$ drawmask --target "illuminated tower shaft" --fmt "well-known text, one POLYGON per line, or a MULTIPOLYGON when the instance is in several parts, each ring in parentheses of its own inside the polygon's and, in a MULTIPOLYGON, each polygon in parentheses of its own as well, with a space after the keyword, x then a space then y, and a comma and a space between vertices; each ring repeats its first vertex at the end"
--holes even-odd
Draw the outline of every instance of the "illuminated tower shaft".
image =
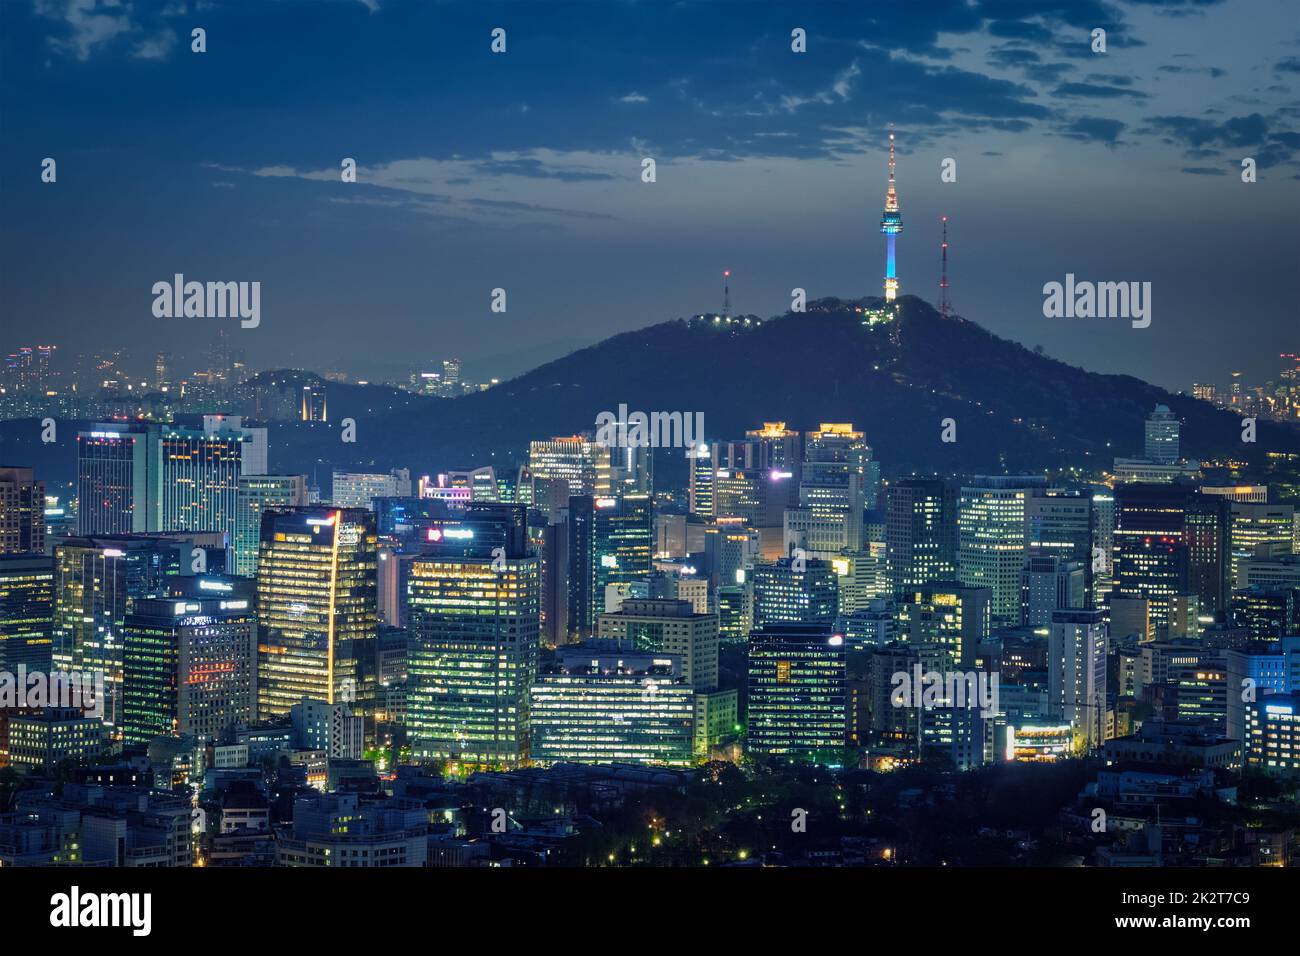
POLYGON ((884 282, 885 300, 892 301, 896 299, 899 285, 896 275, 895 254, 895 238, 901 231, 902 224, 895 184, 895 167, 894 134, 892 130, 889 135, 890 144, 889 171, 888 187, 881 224, 881 232, 886 235, 887 247, 887 271, 884 282))

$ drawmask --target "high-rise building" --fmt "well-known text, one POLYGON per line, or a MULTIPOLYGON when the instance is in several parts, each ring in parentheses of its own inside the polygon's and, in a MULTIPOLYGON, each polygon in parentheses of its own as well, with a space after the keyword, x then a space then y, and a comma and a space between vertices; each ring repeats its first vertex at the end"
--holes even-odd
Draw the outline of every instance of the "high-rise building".
POLYGON ((807 433, 798 495, 799 507, 786 513, 785 548, 798 547, 819 557, 829 557, 844 550, 857 551, 862 550, 864 539, 863 512, 867 498, 864 489, 869 480, 873 487, 878 483, 878 465, 871 460, 871 450, 850 423, 822 423, 819 430, 807 433))
POLYGON ((1051 716, 1068 721, 1074 730, 1076 743, 1085 750, 1101 746, 1105 737, 1107 696, 1106 675, 1106 628, 1102 612, 1097 610, 1063 610, 1053 612, 1048 639, 1048 688, 1051 716))
POLYGON ((602 614, 599 619, 599 639, 618 641, 622 646, 650 653, 673 655, 679 659, 678 675, 697 690, 709 691, 718 687, 719 627, 717 614, 699 612, 689 601, 672 599, 626 600, 617 612, 602 614))
POLYGON ((597 497, 583 495, 570 498, 568 514, 569 542, 569 627, 571 632, 584 636, 593 636, 600 615, 607 609, 607 589, 643 579, 652 569, 654 549, 654 528, 652 499, 646 495, 605 496, 597 497))
POLYGON ((833 624, 837 616, 838 597, 836 572, 830 563, 819 559, 793 557, 756 565, 753 575, 753 628, 760 629, 780 623, 833 624))
POLYGON ((258 560, 256 598, 259 633, 258 718, 289 714, 291 706, 305 698, 333 701, 354 697, 357 679, 352 643, 374 639, 378 627, 376 531, 374 513, 361 509, 308 506, 288 510, 263 512, 258 560))
POLYGON ((1003 625, 1019 625, 1021 579, 1026 553, 1028 482, 1033 479, 1010 477, 976 479, 976 483, 962 488, 960 493, 959 512, 958 579, 966 585, 989 587, 992 592, 992 614, 994 622, 1003 625))
POLYGON ((1292 553, 1295 508, 1292 504, 1233 502, 1229 504, 1231 512, 1230 544, 1231 556, 1229 575, 1232 587, 1242 587, 1245 583, 1244 565, 1253 557, 1270 557, 1292 553))
POLYGON ((176 423, 160 427, 159 443, 160 465, 159 499, 160 531, 220 531, 232 539, 236 531, 238 483, 241 475, 263 473, 266 469, 266 428, 244 428, 240 416, 205 415, 179 418, 176 423))
POLYGON ((267 429, 245 426, 240 416, 214 415, 186 415, 169 424, 98 424, 78 434, 78 534, 115 534, 166 531, 219 531, 233 538, 236 524, 238 479, 242 475, 265 473, 267 457, 267 429))
POLYGON ((77 435, 78 479, 77 532, 82 535, 104 535, 140 533, 161 529, 159 506, 161 465, 158 446, 158 430, 155 425, 95 424, 77 435))
POLYGON ((1158 464, 1176 464, 1180 459, 1180 422, 1166 405, 1158 404, 1145 422, 1144 443, 1144 458, 1158 464))
POLYGON ((562 762, 585 763, 627 763, 687 766, 693 764, 695 724, 694 719, 696 692, 677 670, 675 655, 632 650, 597 641, 587 645, 575 645, 559 650, 555 663, 541 672, 531 688, 532 761, 544 765, 562 762))
POLYGON ((31 468, 0 466, 0 554, 41 553, 45 548, 45 493, 44 482, 35 479, 31 468))
POLYGON ((334 471, 331 503, 339 507, 373 509, 373 499, 378 498, 403 498, 411 496, 412 486, 409 469, 395 469, 388 473, 359 473, 334 471))
POLYGON ((232 540, 233 554, 233 573, 245 577, 255 577, 261 530, 262 514, 268 510, 286 510, 307 505, 306 475, 243 475, 238 479, 235 532, 232 540))
POLYGON ((1056 554, 1029 554, 1022 575, 1021 624, 1043 629, 1050 625, 1052 613, 1057 610, 1086 608, 1085 566, 1080 562, 1067 560, 1056 554))
POLYGON ((752 595, 748 587, 742 584, 720 586, 715 593, 718 611, 720 642, 726 644, 745 642, 752 627, 752 595))
POLYGON ((886 492, 886 539, 888 576, 893 593, 898 596, 919 585, 938 580, 953 580, 957 575, 958 496, 956 487, 942 478, 921 478, 913 477, 891 482, 886 492))
POLYGON ((529 760, 529 689, 535 678, 538 664, 540 567, 528 544, 526 507, 518 505, 470 503, 463 516, 429 529, 425 552, 410 562, 405 594, 409 646, 407 726, 415 753, 421 757, 454 760, 473 765, 515 767, 529 760))
POLYGON ((990 635, 992 598, 992 588, 981 586, 969 586, 956 582, 930 582, 908 592, 900 598, 897 606, 898 636, 910 644, 942 646, 948 652, 951 664, 969 666, 975 662, 978 647, 990 635))
POLYGON ((1226 610, 1230 602, 1232 588, 1230 546, 1230 502, 1219 496, 1199 494, 1188 499, 1185 516, 1185 537, 1188 554, 1188 575, 1187 590, 1197 596, 1201 612, 1212 615, 1226 610))
POLYGON ((1246 737, 1245 758, 1248 766, 1278 775, 1300 776, 1300 693, 1264 695, 1246 706, 1246 737))
POLYGON ((105 691, 104 721, 120 730, 125 619, 137 601, 166 595, 173 578, 191 572, 194 552, 221 548, 221 536, 215 533, 136 536, 81 536, 64 539, 55 549, 55 608, 52 666, 64 670, 102 672, 105 691))
POLYGON ((846 662, 844 640, 828 625, 774 623, 757 629, 750 635, 748 683, 748 750, 756 755, 834 761, 846 743, 847 715, 846 662))
POLYGON ((1187 593, 1189 578, 1188 549, 1186 539, 1186 514, 1191 493, 1186 486, 1178 484, 1135 483, 1116 486, 1116 525, 1114 533, 1113 597, 1147 599, 1151 622, 1158 631, 1168 626, 1172 601, 1176 595, 1187 593))
POLYGON ((54 558, 41 554, 0 554, 0 669, 15 673, 19 665, 24 665, 30 670, 48 671, 51 666, 54 612, 54 558))
POLYGON ((607 496, 610 492, 610 449, 585 436, 575 435, 530 442, 528 468, 534 480, 562 480, 567 482, 569 496, 607 496))
POLYGON ((174 581, 168 597, 136 600, 123 625, 123 743, 145 743, 158 736, 188 735, 212 741, 237 723, 250 724, 256 720, 257 642, 252 583, 233 578, 212 577, 174 581))

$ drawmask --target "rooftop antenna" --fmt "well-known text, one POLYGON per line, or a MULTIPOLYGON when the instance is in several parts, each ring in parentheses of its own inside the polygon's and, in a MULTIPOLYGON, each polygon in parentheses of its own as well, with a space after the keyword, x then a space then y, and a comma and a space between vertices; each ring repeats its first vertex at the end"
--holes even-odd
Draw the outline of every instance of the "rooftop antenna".
POLYGON ((947 274, 947 260, 948 250, 947 229, 948 217, 943 215, 942 220, 943 236, 941 250, 941 280, 940 284, 941 294, 940 312, 942 316, 946 318, 951 316, 951 304, 949 298, 949 284, 947 274))

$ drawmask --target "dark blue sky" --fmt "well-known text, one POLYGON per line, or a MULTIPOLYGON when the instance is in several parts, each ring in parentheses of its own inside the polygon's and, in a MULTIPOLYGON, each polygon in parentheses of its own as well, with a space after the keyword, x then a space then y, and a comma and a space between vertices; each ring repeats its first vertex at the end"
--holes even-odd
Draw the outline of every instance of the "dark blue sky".
POLYGON ((879 294, 884 265, 881 213, 888 123, 897 125, 903 230, 898 249, 902 291, 937 298, 939 215, 951 216, 951 293, 957 311, 995 332, 1093 370, 1127 372, 1176 389, 1239 369, 1258 381, 1273 375, 1279 352, 1300 350, 1295 287, 1300 258, 1300 15, 1293 0, 1122 2, 1027 0, 826 4, 656 3, 168 2, 0 0, 0 349, 47 340, 71 350, 130 349, 143 371, 160 347, 184 354, 212 336, 213 320, 154 319, 150 286, 181 271, 192 279, 262 281, 262 325, 231 334, 256 367, 291 365, 377 377, 460 355, 472 376, 506 375, 609 334, 720 306, 720 270, 731 267, 733 309, 767 315, 786 310, 795 285, 814 296, 879 294), (1119 320, 1044 319, 1041 286, 1070 272, 1082 279, 1152 281, 1153 323, 1140 331, 1119 320), (1094 26, 1108 30, 1108 52, 1094 55, 1088 37, 1094 26), (492 288, 508 290, 507 314, 488 311, 492 288), (1259 182, 1240 182, 1243 156, 1258 160, 1259 182), (45 156, 58 160, 58 184, 39 182, 45 156), (358 160, 358 183, 340 182, 342 158, 358 160), (208 53, 190 52, 190 30, 206 28, 208 53), (490 53, 490 30, 507 29, 507 53, 490 53), (791 53, 790 30, 806 28, 808 53, 791 53), (642 157, 657 159, 658 182, 640 182, 642 157), (940 182, 942 158, 957 159, 957 183, 940 182))

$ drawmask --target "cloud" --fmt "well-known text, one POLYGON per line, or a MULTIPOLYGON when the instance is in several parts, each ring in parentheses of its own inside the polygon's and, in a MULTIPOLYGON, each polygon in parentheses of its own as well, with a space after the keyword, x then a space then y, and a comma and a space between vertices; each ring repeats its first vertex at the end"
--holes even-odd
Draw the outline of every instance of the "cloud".
POLYGON ((50 46, 58 52, 70 53, 81 61, 86 61, 94 49, 133 29, 130 17, 130 8, 117 0, 37 0, 34 9, 38 15, 63 21, 67 28, 67 35, 48 39, 50 46))
POLYGON ((633 91, 619 98, 619 102, 631 104, 639 104, 649 102, 649 98, 637 92, 633 91))
POLYGON ((1097 83, 1073 82, 1059 85, 1053 92, 1054 96, 1071 97, 1103 98, 1130 97, 1136 99, 1147 99, 1147 94, 1137 90, 1129 89, 1123 86, 1097 84, 1097 83))
POLYGON ((1126 124, 1118 120, 1092 117, 1080 117, 1067 124, 1062 130, 1062 134, 1068 137, 1085 141, 1099 142, 1111 146, 1116 145, 1120 134, 1126 129, 1126 124))

